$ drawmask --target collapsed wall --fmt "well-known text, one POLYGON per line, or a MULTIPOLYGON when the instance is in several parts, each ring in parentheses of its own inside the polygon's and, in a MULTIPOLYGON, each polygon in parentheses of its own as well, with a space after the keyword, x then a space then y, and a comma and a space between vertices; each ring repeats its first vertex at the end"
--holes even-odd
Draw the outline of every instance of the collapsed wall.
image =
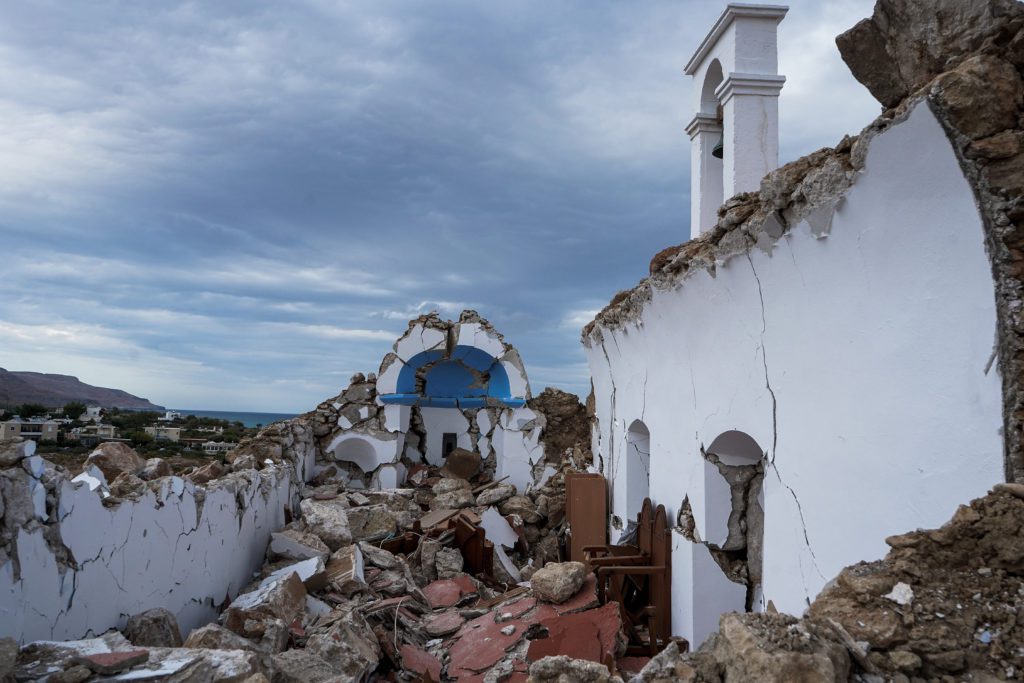
POLYGON ((541 516, 531 510, 523 529, 538 558, 556 557, 563 501, 559 470, 569 449, 585 459, 579 448, 590 426, 577 397, 551 388, 533 398, 518 353, 479 315, 467 310, 455 324, 430 314, 413 321, 382 364, 381 376, 356 374, 347 388, 309 413, 268 426, 227 454, 224 463, 214 460, 179 478, 159 459, 144 461, 122 444, 105 444, 91 456, 84 473, 74 478, 34 453, 34 442, 2 442, 0 453, 0 635, 24 640, 81 638, 124 626, 129 616, 157 606, 168 608, 185 631, 209 622, 246 585, 263 562, 270 535, 299 515, 299 497, 307 482, 359 489, 392 489, 405 483, 407 473, 446 463, 441 441, 451 432, 457 446, 477 456, 480 475, 498 479, 545 502, 541 516), (426 353, 428 361, 414 366, 416 356, 426 353))
POLYGON ((442 320, 435 312, 413 320, 385 357, 377 374, 356 375, 347 389, 322 403, 309 416, 317 442, 318 466, 326 475, 341 479, 348 488, 391 488, 403 483, 410 474, 427 466, 441 466, 456 448, 479 456, 481 469, 515 486, 519 492, 539 487, 554 474, 566 449, 575 445, 590 426, 576 396, 550 388, 537 397, 532 397, 524 365, 517 350, 475 311, 464 311, 457 321, 442 320))
POLYGON ((620 524, 636 513, 629 506, 636 480, 675 515, 690 505, 695 534, 679 533, 673 546, 675 630, 697 644, 714 628, 719 612, 743 608, 750 584, 730 581, 716 554, 729 539, 735 494, 717 464, 702 456, 718 438, 737 431, 754 443, 733 465, 761 464, 765 475, 757 500, 763 510, 763 570, 754 609, 764 610, 769 600, 784 611, 799 614, 833 573, 856 559, 881 556, 883 538, 904 527, 937 525, 947 505, 979 495, 995 481, 1024 477, 1021 461, 1021 272, 1019 261, 1022 177, 1022 12, 1019 3, 880 1, 875 19, 839 41, 845 58, 870 88, 897 68, 903 92, 896 103, 859 135, 785 166, 765 177, 758 192, 737 195, 723 204, 713 230, 653 257, 650 277, 615 298, 582 333, 594 383, 598 426, 592 447, 613 489, 613 511, 620 524))
POLYGON ((148 481, 141 479, 138 466, 109 481, 95 465, 73 479, 34 453, 35 442, 0 442, 0 635, 20 640, 81 638, 124 625, 128 616, 159 605, 172 611, 182 626, 191 629, 215 618, 223 602, 238 593, 262 563, 270 534, 286 523, 297 500, 298 489, 311 471, 313 453, 310 449, 292 446, 262 460, 258 470, 247 459, 230 469, 207 466, 205 474, 217 471, 219 478, 160 476, 148 481))

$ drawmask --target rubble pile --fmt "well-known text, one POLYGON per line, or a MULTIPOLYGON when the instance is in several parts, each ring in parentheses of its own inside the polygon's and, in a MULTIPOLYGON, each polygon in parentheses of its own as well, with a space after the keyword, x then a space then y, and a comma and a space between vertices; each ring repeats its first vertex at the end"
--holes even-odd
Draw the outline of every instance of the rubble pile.
POLYGON ((891 550, 883 560, 847 567, 821 592, 802 619, 778 613, 722 615, 719 629, 694 653, 681 655, 674 644, 649 662, 634 682, 671 681, 711 682, 730 681, 858 681, 864 683, 971 680, 976 681, 1019 680, 1024 676, 1024 538, 1024 484, 1000 484, 987 496, 960 507, 949 522, 939 529, 916 531, 886 539, 891 550))
MULTIPOLYGON (((343 477, 324 476, 300 490, 299 515, 270 537, 265 564, 250 584, 224 606, 218 621, 182 634, 172 612, 157 608, 130 617, 122 632, 76 641, 35 642, 10 652, 0 672, 17 680, 166 680, 273 681, 367 680, 372 674, 419 680, 484 680, 516 673, 525 678, 530 663, 558 653, 594 661, 613 661, 625 649, 617 605, 598 606, 595 581, 579 563, 563 562, 560 535, 564 526, 564 476, 569 460, 541 488, 522 493, 480 471, 466 479, 454 474, 474 454, 456 452, 444 469, 422 466, 411 474, 409 488, 378 490, 346 489, 343 477), (536 575, 536 590, 522 580, 536 575)), ((117 473, 104 502, 133 494, 124 483, 134 479, 144 491, 151 485, 134 474, 144 462, 133 462, 117 473)), ((276 454, 265 449, 259 454, 270 459, 276 454)))

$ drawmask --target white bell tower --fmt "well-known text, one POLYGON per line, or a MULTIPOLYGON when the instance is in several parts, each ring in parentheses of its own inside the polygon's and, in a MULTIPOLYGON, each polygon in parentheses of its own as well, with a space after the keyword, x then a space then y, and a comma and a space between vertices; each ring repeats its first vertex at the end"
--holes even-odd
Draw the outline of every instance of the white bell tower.
POLYGON ((685 67, 685 74, 694 78, 694 117, 685 129, 691 140, 691 239, 713 227, 717 220, 717 211, 725 199, 738 193, 758 190, 762 176, 778 167, 778 97, 786 78, 778 73, 777 44, 777 27, 788 11, 787 6, 729 3, 685 67), (721 158, 713 152, 721 139, 722 143, 721 158))

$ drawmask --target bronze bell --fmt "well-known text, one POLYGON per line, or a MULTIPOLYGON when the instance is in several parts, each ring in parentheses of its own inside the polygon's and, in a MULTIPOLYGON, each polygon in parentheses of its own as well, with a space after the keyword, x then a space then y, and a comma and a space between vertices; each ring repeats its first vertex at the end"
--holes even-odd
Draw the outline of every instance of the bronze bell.
POLYGON ((724 134, 722 134, 716 144, 712 150, 712 156, 719 159, 723 159, 724 153, 724 134))

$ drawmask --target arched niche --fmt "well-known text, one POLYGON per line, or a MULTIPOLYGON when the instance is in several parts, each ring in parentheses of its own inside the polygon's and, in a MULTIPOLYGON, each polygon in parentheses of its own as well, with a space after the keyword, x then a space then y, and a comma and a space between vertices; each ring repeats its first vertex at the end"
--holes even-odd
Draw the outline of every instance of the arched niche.
POLYGON ((644 499, 650 496, 650 458, 651 442, 649 428, 640 420, 635 420, 628 428, 626 438, 625 468, 626 480, 626 508, 627 520, 634 520, 641 509, 644 499))
POLYGON ((700 105, 700 113, 708 115, 712 115, 720 119, 720 114, 719 110, 720 102, 716 92, 724 79, 723 69, 721 63, 718 59, 714 59, 709 65, 705 74, 701 90, 700 105))

